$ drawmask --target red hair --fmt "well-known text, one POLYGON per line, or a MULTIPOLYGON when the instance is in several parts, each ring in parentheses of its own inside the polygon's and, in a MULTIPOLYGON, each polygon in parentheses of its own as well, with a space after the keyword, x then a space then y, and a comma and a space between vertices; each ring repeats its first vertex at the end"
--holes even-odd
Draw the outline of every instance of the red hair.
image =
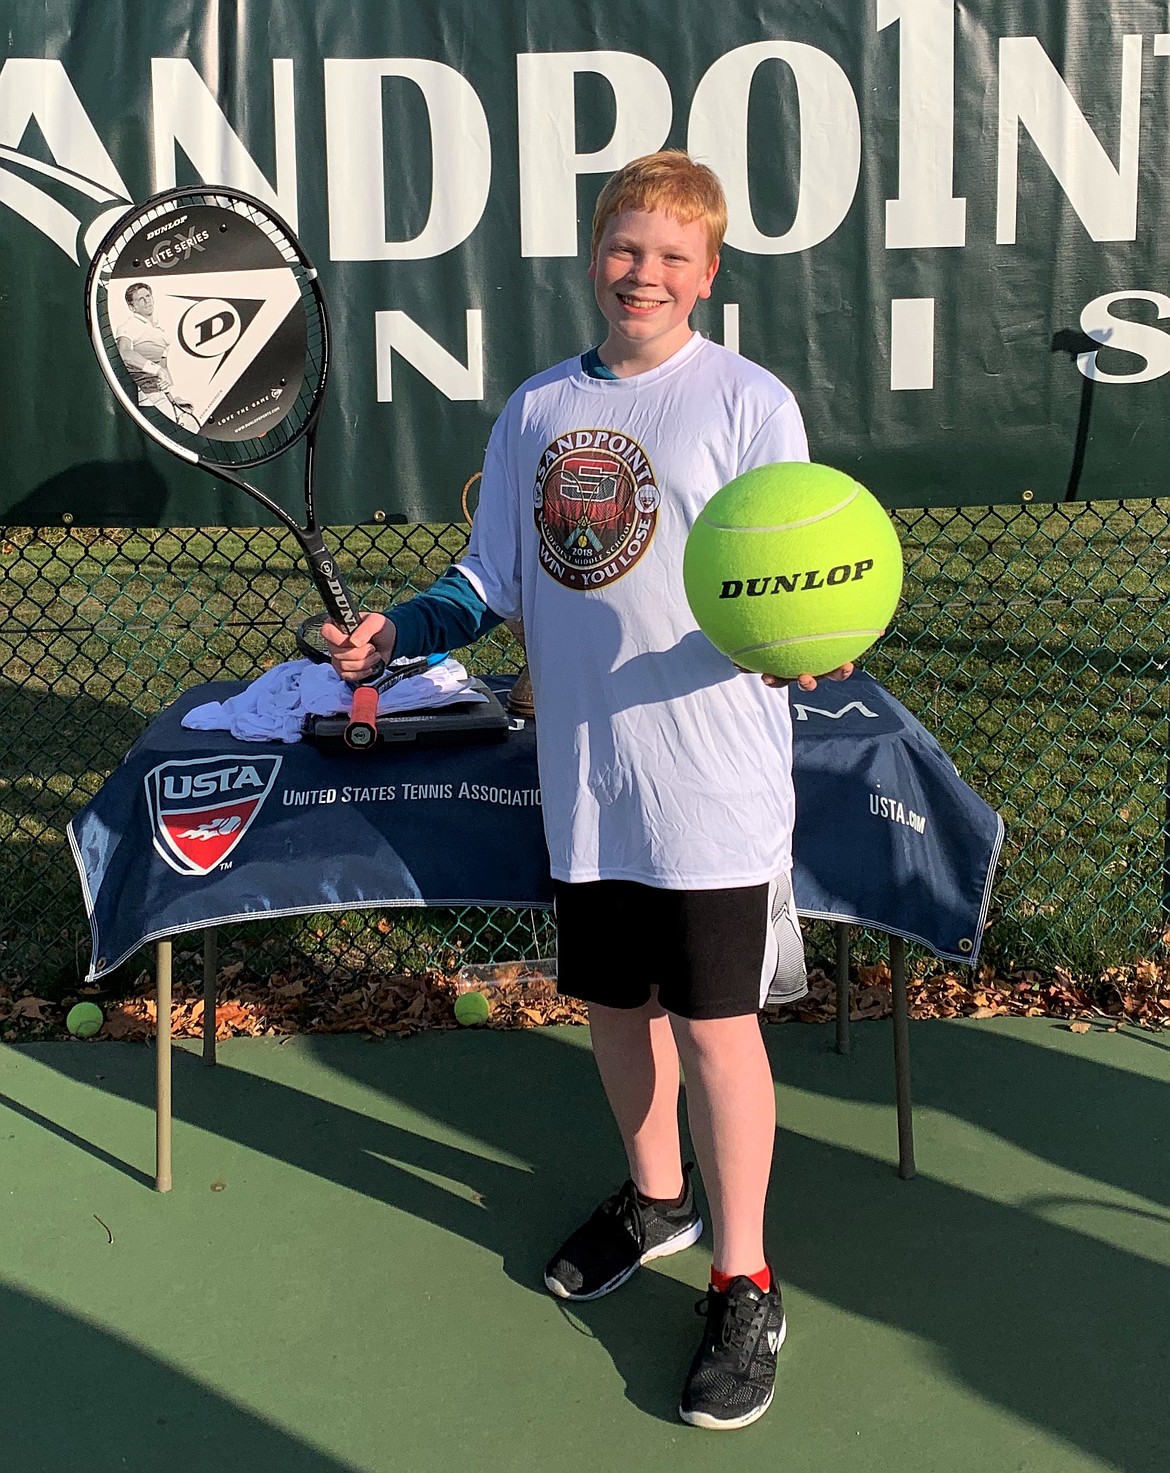
POLYGON ((665 150, 628 162, 607 181, 598 198, 592 224, 591 259, 596 261, 601 238, 610 219, 626 210, 661 211, 685 226, 699 220, 706 228, 711 260, 719 253, 727 228, 727 204, 719 179, 709 167, 695 161, 682 150, 665 150))

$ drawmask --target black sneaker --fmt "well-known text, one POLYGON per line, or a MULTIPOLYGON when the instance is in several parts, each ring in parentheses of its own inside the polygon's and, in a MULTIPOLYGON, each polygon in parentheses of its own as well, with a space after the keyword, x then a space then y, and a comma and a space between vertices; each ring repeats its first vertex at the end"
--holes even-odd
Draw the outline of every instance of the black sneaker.
POLYGON ((681 1251, 699 1240, 704 1225, 696 1208, 690 1176, 694 1163, 684 1166, 685 1193, 680 1207, 666 1209, 641 1203, 633 1181, 627 1181, 619 1191, 602 1203, 587 1221, 569 1237, 545 1268, 545 1285, 555 1296, 572 1300, 591 1300, 609 1293, 629 1279, 641 1264, 681 1251))
POLYGON ((773 1278, 772 1288, 765 1293, 749 1277, 735 1277, 725 1294, 710 1288, 705 1299, 698 1302, 696 1312, 707 1315, 704 1335, 689 1372, 680 1401, 679 1414, 685 1423, 706 1429, 731 1430, 749 1425, 765 1413, 773 1400, 777 1353, 785 1338, 786 1326, 780 1290, 773 1278))

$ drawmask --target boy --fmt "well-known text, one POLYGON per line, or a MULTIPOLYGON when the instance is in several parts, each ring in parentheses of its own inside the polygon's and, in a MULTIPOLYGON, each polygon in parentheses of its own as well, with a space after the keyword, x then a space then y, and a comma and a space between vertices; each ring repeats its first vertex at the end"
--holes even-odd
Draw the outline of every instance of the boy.
POLYGON ((678 151, 635 159, 608 182, 597 201, 589 273, 609 332, 601 346, 532 378, 511 397, 491 435, 468 554, 425 593, 385 615, 370 614, 348 639, 326 624, 339 674, 356 681, 381 659, 461 646, 505 619, 522 618, 536 703, 539 768, 556 903, 559 989, 587 1001, 595 1060, 628 1156, 629 1179, 552 1255, 544 1279, 552 1294, 572 1300, 593 1299, 618 1287, 643 1263, 694 1244, 703 1228, 679 1142, 678 1099, 681 1060, 691 1133, 713 1221, 714 1253, 705 1332, 682 1391, 678 1414, 691 1425, 719 1429, 745 1427, 768 1410, 785 1323, 781 1295, 764 1255, 763 1220, 775 1129, 775 1091, 757 1017, 762 1001, 798 998, 805 990, 802 949, 789 884, 794 811, 788 698, 782 682, 739 672, 697 629, 683 593, 681 567, 686 533, 709 497, 739 473, 762 464, 809 458, 800 414, 791 393, 768 372, 694 333, 688 320, 697 301, 710 296, 726 225, 726 202, 715 174, 678 151))

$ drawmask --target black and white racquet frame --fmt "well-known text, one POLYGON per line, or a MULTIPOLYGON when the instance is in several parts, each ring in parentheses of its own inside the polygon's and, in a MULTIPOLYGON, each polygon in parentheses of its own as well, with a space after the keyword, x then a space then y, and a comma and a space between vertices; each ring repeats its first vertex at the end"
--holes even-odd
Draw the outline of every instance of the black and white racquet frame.
MULTIPOLYGON (((259 502, 297 538, 330 620, 350 634, 360 622, 358 607, 321 536, 315 510, 313 458, 330 363, 328 318, 317 272, 285 222, 267 206, 241 191, 219 186, 168 190, 129 210, 106 235, 95 252, 85 283, 86 324, 100 367, 121 407, 147 436, 174 455, 213 474, 259 502), (304 441, 304 524, 240 474, 282 454, 300 440, 304 441)), ((328 655, 318 639, 298 641, 304 653, 320 660, 328 655)))

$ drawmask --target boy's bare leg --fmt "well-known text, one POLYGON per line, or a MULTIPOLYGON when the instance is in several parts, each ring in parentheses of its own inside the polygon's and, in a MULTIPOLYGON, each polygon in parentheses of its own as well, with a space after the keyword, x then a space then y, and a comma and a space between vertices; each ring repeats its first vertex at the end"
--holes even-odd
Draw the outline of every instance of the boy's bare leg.
POLYGON ((713 1267, 729 1275, 757 1273, 766 1263, 763 1233, 765 1199, 771 1169, 776 1125, 775 1091, 770 1066, 756 1014, 732 1018, 697 1020, 671 1018, 686 1081, 687 1105, 691 1134, 710 1210, 714 1243, 713 1267))
POLYGON ((677 1197, 683 1186, 678 1114, 679 1057, 669 1017, 654 998, 640 1009, 622 1010, 589 1003, 589 1019, 593 1049, 603 1086, 627 1153, 631 1178, 640 1192, 649 1198, 670 1199, 677 1197))

